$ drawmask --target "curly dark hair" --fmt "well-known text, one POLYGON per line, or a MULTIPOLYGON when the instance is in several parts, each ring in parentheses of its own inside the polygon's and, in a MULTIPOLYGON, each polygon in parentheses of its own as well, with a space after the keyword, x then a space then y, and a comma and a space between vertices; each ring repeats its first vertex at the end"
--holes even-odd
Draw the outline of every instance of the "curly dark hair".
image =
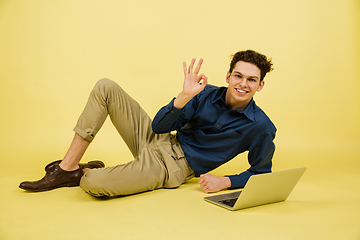
POLYGON ((242 61, 254 64, 255 65, 260 69, 261 76, 260 81, 262 81, 267 73, 273 70, 272 65, 272 60, 267 58, 266 56, 255 51, 251 50, 247 50, 245 51, 240 51, 236 53, 232 56, 232 60, 231 60, 229 72, 232 73, 233 70, 237 62, 242 61))

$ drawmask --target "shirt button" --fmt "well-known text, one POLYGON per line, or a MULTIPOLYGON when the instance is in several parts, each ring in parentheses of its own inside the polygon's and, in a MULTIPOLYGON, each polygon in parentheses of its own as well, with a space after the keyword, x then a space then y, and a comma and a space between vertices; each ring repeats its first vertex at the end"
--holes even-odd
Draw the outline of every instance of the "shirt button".
POLYGON ((219 123, 218 125, 217 123, 216 127, 220 127, 219 123))

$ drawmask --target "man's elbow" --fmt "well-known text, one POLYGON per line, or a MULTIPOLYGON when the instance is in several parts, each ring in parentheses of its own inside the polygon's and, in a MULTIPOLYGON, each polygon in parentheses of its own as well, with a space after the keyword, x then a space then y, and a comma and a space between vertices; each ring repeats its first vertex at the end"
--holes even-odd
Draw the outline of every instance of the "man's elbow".
POLYGON ((157 124, 153 122, 152 121, 151 127, 153 132, 157 134, 160 134, 160 131, 157 124))
POLYGON ((161 134, 169 132, 166 130, 168 129, 164 129, 164 126, 161 125, 156 123, 152 122, 151 127, 152 127, 152 131, 157 134, 161 134))

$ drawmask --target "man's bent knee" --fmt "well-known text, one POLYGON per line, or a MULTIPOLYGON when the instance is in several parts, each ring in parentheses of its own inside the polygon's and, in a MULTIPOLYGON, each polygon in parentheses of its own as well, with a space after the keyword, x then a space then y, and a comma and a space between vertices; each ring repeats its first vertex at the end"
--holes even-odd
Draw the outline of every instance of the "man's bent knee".
POLYGON ((80 187, 86 192, 91 195, 97 197, 108 196, 112 196, 112 194, 108 192, 104 189, 103 183, 104 182, 93 174, 92 173, 93 171, 91 170, 87 172, 86 172, 81 179, 80 183, 80 187))
POLYGON ((160 172, 152 172, 150 171, 145 173, 132 175, 132 177, 125 173, 121 174, 114 174, 114 169, 124 166, 119 165, 113 167, 97 169, 90 170, 83 175, 80 182, 80 186, 83 190, 91 195, 98 197, 105 196, 113 196, 128 195, 162 188, 165 176, 160 172))
POLYGON ((118 85, 115 82, 107 78, 103 78, 99 80, 98 80, 96 84, 94 85, 97 87, 101 87, 99 88, 106 87, 111 87, 113 85, 118 85))

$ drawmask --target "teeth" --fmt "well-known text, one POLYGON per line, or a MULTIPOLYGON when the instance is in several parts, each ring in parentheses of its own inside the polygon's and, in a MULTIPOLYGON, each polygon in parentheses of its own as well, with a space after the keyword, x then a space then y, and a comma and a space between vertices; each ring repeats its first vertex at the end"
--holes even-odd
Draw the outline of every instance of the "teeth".
POLYGON ((242 93, 246 93, 247 91, 236 89, 238 92, 242 93))

